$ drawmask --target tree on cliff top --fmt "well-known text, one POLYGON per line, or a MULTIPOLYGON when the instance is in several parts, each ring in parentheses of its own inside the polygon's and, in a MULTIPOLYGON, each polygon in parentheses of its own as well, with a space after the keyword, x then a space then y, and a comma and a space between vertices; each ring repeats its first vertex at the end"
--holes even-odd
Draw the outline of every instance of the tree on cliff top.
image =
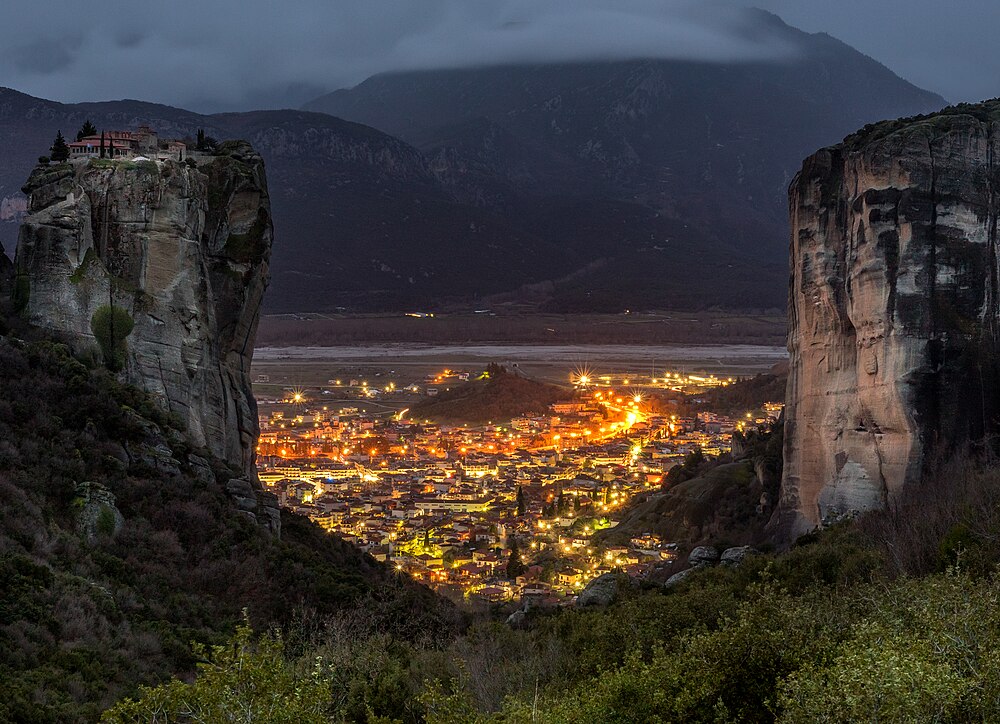
POLYGON ((201 151, 214 151, 218 146, 218 142, 215 138, 206 135, 203 129, 198 129, 196 137, 196 150, 201 151))
POLYGON ((70 153, 68 146, 63 136, 59 130, 52 146, 50 156, 51 160, 57 163, 60 163, 68 160, 70 153))
POLYGON ((83 138, 97 135, 97 129, 91 121, 87 119, 77 134, 76 140, 80 142, 83 138))

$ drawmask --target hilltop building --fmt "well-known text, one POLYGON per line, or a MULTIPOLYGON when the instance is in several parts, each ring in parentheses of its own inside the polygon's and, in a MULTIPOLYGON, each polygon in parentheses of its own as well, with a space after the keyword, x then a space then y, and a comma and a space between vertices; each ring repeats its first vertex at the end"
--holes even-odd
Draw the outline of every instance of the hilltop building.
POLYGON ((153 160, 172 160, 183 161, 188 155, 187 145, 181 140, 160 140, 156 131, 146 124, 133 131, 125 130, 104 131, 100 134, 89 136, 67 144, 70 150, 70 158, 95 158, 128 159, 140 156, 153 160))

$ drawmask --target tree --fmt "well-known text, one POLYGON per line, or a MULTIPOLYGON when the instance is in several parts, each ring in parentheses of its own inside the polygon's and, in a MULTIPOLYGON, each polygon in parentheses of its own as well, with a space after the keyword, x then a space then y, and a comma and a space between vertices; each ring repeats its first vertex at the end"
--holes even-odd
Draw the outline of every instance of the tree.
POLYGON ((217 140, 215 138, 206 135, 203 129, 198 129, 196 136, 196 150, 201 151, 211 151, 217 148, 218 144, 217 140))
POLYGON ((62 134, 59 130, 52 146, 50 156, 51 160, 58 163, 64 162, 69 159, 70 151, 62 134))
POLYGON ((97 135, 97 129, 92 122, 88 119, 77 133, 76 140, 80 141, 84 138, 97 135))
POLYGON ((664 481, 664 487, 669 487, 694 478, 703 472, 704 465, 707 461, 701 448, 697 448, 687 455, 683 463, 676 465, 668 471, 664 481))
POLYGON ((210 652, 200 645, 195 646, 195 655, 208 661, 198 664, 198 676, 191 685, 175 679, 154 688, 141 687, 138 700, 126 699, 104 714, 101 721, 112 724, 130 724, 134 722, 272 722, 290 724, 322 724, 329 721, 333 692, 330 674, 318 658, 312 671, 302 671, 287 660, 283 638, 279 633, 263 635, 257 642, 253 641, 250 626, 244 623, 227 644, 213 647, 210 652))
POLYGON ((510 553, 506 568, 506 574, 508 579, 514 579, 525 571, 525 566, 521 560, 518 541, 515 537, 511 537, 510 548, 510 553))
POLYGON ((522 487, 518 485, 516 496, 516 508, 518 516, 522 516, 525 514, 526 510, 525 498, 522 487))

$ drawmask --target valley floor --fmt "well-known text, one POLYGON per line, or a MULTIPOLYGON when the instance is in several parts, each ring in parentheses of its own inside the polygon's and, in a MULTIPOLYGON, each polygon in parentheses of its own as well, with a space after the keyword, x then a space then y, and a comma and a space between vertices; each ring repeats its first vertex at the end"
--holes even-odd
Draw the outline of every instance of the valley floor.
POLYGON ((745 344, 785 346, 786 318, 778 313, 695 312, 658 312, 562 315, 490 310, 475 312, 439 314, 424 310, 415 310, 409 313, 353 315, 307 313, 264 316, 257 338, 258 347, 285 346, 322 346, 379 342, 433 342, 437 344, 460 344, 493 342, 547 344, 632 344, 649 345, 672 344, 745 344))

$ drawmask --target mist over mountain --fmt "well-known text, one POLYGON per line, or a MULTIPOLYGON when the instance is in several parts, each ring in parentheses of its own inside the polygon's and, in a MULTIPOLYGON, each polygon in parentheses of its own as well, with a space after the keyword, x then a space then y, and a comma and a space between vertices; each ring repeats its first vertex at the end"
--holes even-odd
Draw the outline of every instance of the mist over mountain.
POLYGON ((62 105, 4 89, 0 95, 0 240, 12 254, 24 202, 19 187, 58 129, 70 135, 89 117, 100 128, 126 128, 149 122, 164 136, 193 136, 199 127, 216 138, 246 137, 264 156, 271 185, 275 232, 269 311, 317 311, 522 302, 556 311, 620 311, 626 308, 783 308, 787 289, 786 187, 803 156, 866 123, 930 110, 945 104, 941 98, 904 81, 883 66, 829 36, 805 34, 761 12, 768 36, 795 50, 786 58, 722 63, 685 60, 640 60, 470 68, 374 76, 357 87, 318 98, 304 109, 206 115, 136 100, 62 105))
MULTIPOLYGON (((654 60, 462 69, 379 75, 353 88, 323 96, 306 107, 371 125, 412 143, 429 157, 435 174, 460 197, 483 206, 506 209, 524 224, 543 216, 550 226, 542 234, 569 250, 588 247, 598 267, 594 272, 580 271, 571 284, 556 285, 563 306, 586 305, 607 288, 607 276, 633 278, 631 268, 641 267, 647 277, 639 282, 647 303, 697 304, 729 303, 710 282, 747 260, 757 283, 747 304, 783 304, 784 273, 768 274, 767 263, 782 264, 787 250, 786 187, 803 156, 873 119, 929 110, 943 105, 944 99, 908 84, 882 65, 825 34, 805 35, 771 15, 760 13, 787 47, 796 48, 792 59, 731 63, 654 60), (693 295, 679 292, 694 275, 707 284, 693 295), (636 209, 648 211, 656 224, 637 223, 636 209), (688 256, 695 247, 709 252, 705 259, 688 256), (600 211, 580 199, 602 199, 600 211)), ((609 296, 628 297, 629 284, 619 284, 609 296)))

